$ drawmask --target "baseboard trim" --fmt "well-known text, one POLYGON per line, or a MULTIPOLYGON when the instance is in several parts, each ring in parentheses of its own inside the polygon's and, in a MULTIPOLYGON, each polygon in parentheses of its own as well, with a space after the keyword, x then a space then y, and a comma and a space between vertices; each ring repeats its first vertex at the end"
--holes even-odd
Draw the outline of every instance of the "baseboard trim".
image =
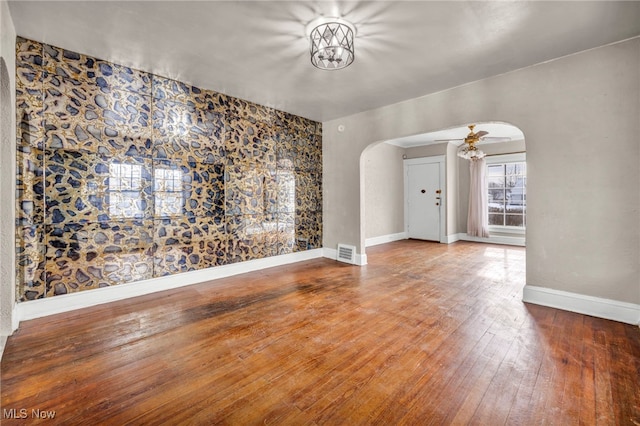
POLYGON ((323 248, 311 250, 253 260, 167 276, 140 281, 118 286, 102 288, 84 292, 74 293, 26 302, 18 303, 14 311, 17 321, 23 321, 125 299, 177 288, 273 267, 323 257, 323 248))
POLYGON ((402 232, 398 233, 391 234, 375 237, 369 238, 365 240, 365 247, 375 246, 378 245, 396 241, 403 240, 408 238, 407 232, 402 232))
POLYGON ((529 303, 550 307, 620 322, 635 325, 640 325, 640 305, 636 304, 601 298, 547 288, 528 285, 525 285, 523 292, 523 301, 529 303))
POLYGON ((13 306, 11 318, 12 322, 11 326, 12 328, 12 333, 16 331, 18 329, 20 320, 18 313, 18 304, 14 302, 13 306))
MULTIPOLYGON (((8 331, 8 334, 0 334, 0 360, 1 360, 5 349, 7 340, 10 335, 18 329, 19 323, 17 311, 17 305, 13 302, 12 309, 10 319, 11 322, 10 327, 10 331, 8 331)), ((5 327, 2 327, 2 333, 6 333, 7 331, 5 327)))
MULTIPOLYGON (((323 247, 323 257, 333 260, 337 260, 337 250, 335 249, 325 247, 324 249, 323 247)), ((357 254, 356 252, 355 258, 355 262, 354 264, 358 266, 362 266, 367 265, 367 255, 365 254, 357 254)))
MULTIPOLYGON (((446 244, 450 244, 461 240, 497 244, 525 246, 525 237, 496 236, 492 236, 488 238, 473 237, 468 235, 465 233, 458 233, 456 234, 445 235, 440 242, 446 244)), ((365 247, 369 247, 396 241, 408 239, 409 237, 407 232, 403 232, 399 233, 391 234, 365 239, 365 247)))
POLYGON ((337 260, 337 249, 335 249, 324 247, 323 250, 323 257, 333 260, 337 260))
POLYGON ((464 235, 462 234, 453 234, 449 235, 446 235, 442 241, 441 242, 445 244, 450 244, 460 240, 460 235, 464 235))
POLYGON ((1 360, 5 349, 8 336, 2 335, 0 335, 0 360, 1 360))
POLYGON ((456 235, 458 240, 486 243, 506 245, 521 246, 526 246, 525 237, 498 236, 491 236, 487 238, 470 236, 465 233, 460 233, 456 235))

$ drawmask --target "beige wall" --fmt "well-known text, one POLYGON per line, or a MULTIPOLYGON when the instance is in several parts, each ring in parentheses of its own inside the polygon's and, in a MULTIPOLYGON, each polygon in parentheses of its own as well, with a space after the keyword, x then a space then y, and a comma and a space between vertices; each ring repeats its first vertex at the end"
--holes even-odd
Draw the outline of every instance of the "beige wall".
POLYGON ((441 143, 432 145, 420 146, 411 148, 407 148, 405 151, 408 160, 409 159, 427 157, 443 155, 447 155, 447 143, 441 143))
POLYGON ((324 205, 324 247, 336 248, 338 241, 357 245, 359 253, 364 253, 364 230, 361 226, 360 155, 367 146, 376 142, 480 121, 503 121, 519 127, 524 133, 527 146, 528 182, 527 284, 634 303, 640 303, 640 194, 638 190, 640 153, 640 38, 588 51, 430 95, 323 123, 324 205), (337 132, 338 123, 345 126, 344 132, 337 132))
POLYGON ((447 218, 446 235, 449 236, 458 233, 459 223, 458 217, 459 201, 458 199, 459 195, 459 170, 457 152, 458 146, 452 143, 447 143, 446 160, 446 210, 447 208, 446 217, 447 218))
POLYGON ((364 205, 365 215, 365 237, 369 238, 404 232, 404 198, 403 159, 404 149, 393 145, 379 144, 366 150, 362 156, 362 163, 364 174, 365 201, 364 205))
POLYGON ((0 182, 0 210, 0 222, 4 226, 0 226, 0 345, 3 349, 6 337, 13 331, 12 316, 15 297, 15 245, 13 224, 15 220, 14 204, 15 196, 15 97, 15 40, 16 34, 6 1, 0 1, 0 8, 0 154, 0 182))

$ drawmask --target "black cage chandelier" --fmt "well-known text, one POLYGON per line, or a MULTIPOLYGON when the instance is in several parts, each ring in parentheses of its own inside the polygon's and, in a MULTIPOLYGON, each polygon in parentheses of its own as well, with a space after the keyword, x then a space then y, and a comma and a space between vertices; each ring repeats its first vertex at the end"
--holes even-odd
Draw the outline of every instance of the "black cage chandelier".
POLYGON ((312 64, 320 69, 327 70, 337 70, 345 68, 353 62, 355 57, 354 46, 355 27, 349 22, 339 18, 320 18, 311 22, 307 27, 311 44, 310 51, 312 64))

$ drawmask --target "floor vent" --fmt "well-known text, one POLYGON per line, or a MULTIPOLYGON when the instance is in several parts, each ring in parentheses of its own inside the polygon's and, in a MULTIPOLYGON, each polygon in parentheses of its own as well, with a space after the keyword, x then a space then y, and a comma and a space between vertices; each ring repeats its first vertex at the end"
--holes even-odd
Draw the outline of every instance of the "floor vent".
POLYGON ((355 255, 356 247, 350 245, 338 244, 337 259, 339 261, 348 263, 355 264, 355 255))

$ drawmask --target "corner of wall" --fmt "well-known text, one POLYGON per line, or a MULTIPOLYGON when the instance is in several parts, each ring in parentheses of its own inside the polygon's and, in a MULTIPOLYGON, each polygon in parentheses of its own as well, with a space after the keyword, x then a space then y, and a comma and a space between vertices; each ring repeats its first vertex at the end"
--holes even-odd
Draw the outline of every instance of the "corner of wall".
MULTIPOLYGON (((322 257, 333 260, 337 260, 337 250, 332 248, 324 247, 322 253, 322 257)), ((354 265, 359 266, 363 266, 367 265, 367 254, 360 254, 356 253, 354 265)))
POLYGON ((0 360, 1 360, 6 346, 7 336, 4 336, 0 335, 0 360))
MULTIPOLYGON (((10 13, 7 1, 1 0, 0 5, 0 116, 0 158, 7 160, 0 162, 0 199, 12 201, 15 197, 15 139, 16 129, 15 106, 15 47, 16 33, 10 13)), ((0 229, 0 335, 3 350, 6 339, 17 327, 15 319, 15 247, 13 226, 5 226, 0 229)), ((0 203, 0 221, 5 224, 13 224, 15 220, 15 214, 13 202, 0 203)))
POLYGON ((457 146, 453 143, 448 143, 447 145, 445 169, 446 168, 447 209, 446 234, 449 236, 456 234, 458 231, 458 198, 459 188, 458 177, 457 146))
POLYGON ((19 315, 18 307, 17 303, 14 303, 12 308, 11 323, 11 333, 15 332, 19 327, 20 320, 19 315))
POLYGON ((453 233, 453 234, 446 235, 444 240, 440 242, 447 244, 450 244, 456 242, 460 240, 460 234, 453 233))

